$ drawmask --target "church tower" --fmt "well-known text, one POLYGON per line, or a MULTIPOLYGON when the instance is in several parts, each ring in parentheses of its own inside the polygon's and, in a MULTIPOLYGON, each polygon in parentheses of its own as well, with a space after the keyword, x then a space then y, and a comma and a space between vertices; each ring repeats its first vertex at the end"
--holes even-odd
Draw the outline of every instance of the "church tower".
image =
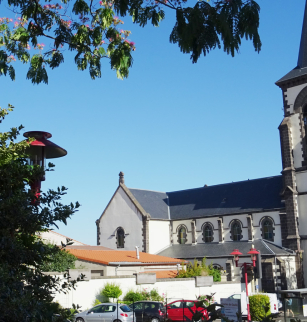
MULTIPOLYGON (((282 161, 282 167, 283 185, 282 198, 285 203, 285 214, 281 214, 282 238, 283 246, 291 249, 297 252, 297 281, 303 281, 302 270, 304 266, 304 274, 306 282, 307 280, 307 3, 306 1, 302 32, 297 66, 282 78, 275 83, 282 89, 284 105, 284 118, 279 127, 280 134, 282 161), (303 255, 303 267, 301 259, 303 255)), ((298 287, 302 286, 299 282, 298 287)))

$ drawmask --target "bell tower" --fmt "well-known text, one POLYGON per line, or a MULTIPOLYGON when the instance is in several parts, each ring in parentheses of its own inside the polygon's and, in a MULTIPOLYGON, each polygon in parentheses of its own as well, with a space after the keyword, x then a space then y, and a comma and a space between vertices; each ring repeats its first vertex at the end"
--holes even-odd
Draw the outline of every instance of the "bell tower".
POLYGON ((302 267, 299 263, 303 253, 304 272, 307 280, 307 3, 306 1, 298 60, 297 66, 287 74, 275 83, 282 89, 284 108, 284 117, 279 127, 280 135, 282 162, 283 190, 281 194, 285 204, 285 213, 280 215, 281 219, 282 233, 282 240, 283 246, 291 249, 297 252, 298 256, 297 264, 298 280, 304 280, 299 277, 302 267))

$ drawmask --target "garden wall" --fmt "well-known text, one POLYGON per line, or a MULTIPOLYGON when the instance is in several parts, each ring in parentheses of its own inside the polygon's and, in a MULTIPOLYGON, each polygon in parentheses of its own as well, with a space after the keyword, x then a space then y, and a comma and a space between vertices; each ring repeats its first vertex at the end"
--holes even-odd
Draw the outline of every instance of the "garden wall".
POLYGON ((77 283, 76 290, 70 290, 67 294, 57 293, 54 299, 64 307, 72 307, 73 303, 81 306, 81 310, 83 311, 92 307, 95 300, 106 283, 114 283, 119 284, 123 292, 121 298, 130 290, 141 290, 145 287, 147 290, 156 289, 160 295, 165 294, 168 303, 180 299, 188 299, 193 300, 200 295, 209 295, 212 293, 217 293, 213 296, 217 302, 220 302, 220 298, 226 298, 235 293, 239 293, 245 290, 245 284, 234 282, 215 282, 212 286, 200 287, 195 287, 195 278, 186 278, 180 279, 176 278, 164 279, 157 279, 155 284, 148 284, 136 285, 136 276, 124 276, 102 277, 80 282, 77 283))

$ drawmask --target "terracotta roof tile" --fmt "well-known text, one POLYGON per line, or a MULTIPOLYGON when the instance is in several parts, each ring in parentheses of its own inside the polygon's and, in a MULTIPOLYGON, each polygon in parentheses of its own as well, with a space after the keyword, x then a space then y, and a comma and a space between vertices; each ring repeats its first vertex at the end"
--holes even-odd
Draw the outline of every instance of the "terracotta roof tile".
POLYGON ((177 275, 177 270, 168 270, 164 271, 158 270, 160 271, 147 271, 143 273, 156 273, 156 278, 175 278, 177 275))
POLYGON ((142 252, 139 253, 140 257, 138 260, 136 257, 136 251, 129 251, 107 250, 98 250, 78 249, 74 249, 70 248, 66 250, 75 255, 79 259, 108 265, 108 264, 112 262, 121 263, 125 262, 138 263, 141 265, 152 264, 173 264, 182 263, 182 260, 163 256, 150 254, 142 252))

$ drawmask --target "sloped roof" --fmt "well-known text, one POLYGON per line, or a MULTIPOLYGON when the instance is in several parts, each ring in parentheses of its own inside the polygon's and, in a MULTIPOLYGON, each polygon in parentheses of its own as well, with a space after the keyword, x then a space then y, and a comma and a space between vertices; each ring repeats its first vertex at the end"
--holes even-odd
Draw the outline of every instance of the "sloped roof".
POLYGON ((178 270, 167 270, 163 271, 161 270, 158 270, 154 271, 146 271, 143 273, 154 273, 156 274, 156 278, 174 278, 176 277, 178 272, 176 271, 178 270))
POLYGON ((191 218, 195 218, 218 215, 257 212, 266 210, 283 209, 285 205, 281 202, 282 180, 282 176, 275 176, 273 177, 264 178, 204 187, 193 189, 163 193, 145 190, 133 189, 129 189, 146 212, 149 213, 152 219, 170 219, 174 220, 191 218))
POLYGON ((250 241, 215 243, 204 243, 195 245, 181 244, 173 245, 160 252, 159 255, 180 258, 185 259, 204 258, 202 257, 211 258, 230 257, 230 253, 235 249, 239 249, 242 254, 248 256, 247 253, 252 247, 252 244, 259 251, 261 252, 261 256, 283 255, 284 256, 290 255, 294 255, 293 251, 283 248, 273 243, 263 240, 259 239, 259 240, 250 241))
POLYGON ((169 219, 168 202, 168 197, 166 193, 164 192, 158 192, 146 190, 136 189, 132 189, 128 188, 147 213, 149 213, 152 219, 169 219))
POLYGON ((74 249, 70 248, 66 250, 75 255, 79 259, 88 261, 107 265, 118 264, 124 265, 135 264, 141 265, 156 264, 160 265, 173 264, 181 263, 181 260, 164 256, 158 255, 154 255, 142 252, 139 252, 139 259, 136 258, 136 251, 106 250, 96 250, 78 249, 74 249))
POLYGON ((297 67, 296 67, 279 80, 275 84, 280 85, 285 82, 292 79, 307 75, 307 2, 306 0, 305 8, 303 24, 302 29, 300 45, 298 59, 297 67))
POLYGON ((76 245, 72 245, 64 247, 67 249, 87 250, 113 250, 113 249, 102 246, 99 245, 99 246, 81 245, 80 246, 78 245, 74 246, 76 245))
POLYGON ((280 193, 282 190, 282 176, 276 176, 274 177, 262 178, 258 179, 211 186, 194 189, 168 193, 171 219, 178 219, 193 218, 217 215, 256 212, 267 210, 278 209, 284 208, 284 203, 282 205, 280 193))

